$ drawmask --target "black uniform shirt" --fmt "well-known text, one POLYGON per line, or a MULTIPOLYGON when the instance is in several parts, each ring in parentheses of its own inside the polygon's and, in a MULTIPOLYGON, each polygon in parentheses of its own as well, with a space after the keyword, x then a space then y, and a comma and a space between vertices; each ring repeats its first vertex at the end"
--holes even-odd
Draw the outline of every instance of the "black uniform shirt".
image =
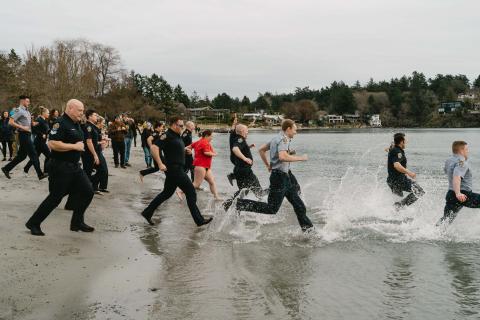
MULTIPOLYGON (((192 144, 192 133, 190 130, 186 129, 182 134, 182 139, 184 143, 185 146, 188 146, 192 144)), ((191 154, 186 154, 186 162, 190 167, 193 162, 193 155, 191 154)))
POLYGON ((40 139, 45 142, 50 129, 48 122, 43 118, 39 116, 35 121, 39 123, 31 129, 36 134, 36 138, 39 139, 40 139))
MULTIPOLYGON (((254 160, 253 159, 250 148, 245 138, 244 138, 239 135, 237 135, 236 140, 235 139, 232 146, 232 150, 234 147, 238 147, 244 156, 252 160, 254 160)), ((241 159, 234 154, 233 153, 234 159, 234 165, 240 167, 249 167, 251 166, 241 159)))
POLYGON ((236 165, 235 159, 237 158, 235 154, 233 154, 232 149, 234 144, 238 137, 238 136, 233 128, 232 130, 230 130, 229 142, 230 152, 230 160, 232 163, 232 164, 236 165))
POLYGON ((165 159, 164 163, 168 168, 177 165, 183 168, 185 164, 185 145, 180 135, 169 129, 163 134, 155 141, 155 145, 157 145, 163 153, 165 159))
POLYGON ((99 130, 95 125, 88 121, 87 122, 83 127, 83 130, 85 142, 85 152, 91 155, 90 150, 89 151, 87 144, 86 146, 86 141, 87 139, 91 139, 95 150, 98 154, 100 147, 99 142, 100 138, 100 134, 99 130))
POLYGON ((407 168, 407 158, 406 158, 404 150, 399 147, 395 146, 391 148, 388 154, 388 176, 390 179, 394 179, 394 180, 403 178, 406 176, 402 173, 401 173, 394 168, 394 164, 395 162, 399 162, 404 168, 407 168))
MULTIPOLYGON (((67 114, 65 114, 58 118, 57 122, 53 126, 49 135, 49 140, 60 141, 65 143, 74 144, 78 142, 83 142, 84 136, 81 128, 79 123, 75 123, 67 114)), ((80 159, 81 152, 72 150, 64 152, 60 152, 52 150, 51 155, 52 158, 57 160, 70 162, 74 163, 78 163, 80 159)))

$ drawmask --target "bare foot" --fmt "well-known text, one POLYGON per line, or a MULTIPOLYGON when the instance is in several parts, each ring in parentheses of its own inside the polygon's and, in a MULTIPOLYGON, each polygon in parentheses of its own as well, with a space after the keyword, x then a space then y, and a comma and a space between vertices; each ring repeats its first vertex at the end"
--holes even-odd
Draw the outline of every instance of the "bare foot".
POLYGON ((183 200, 183 196, 184 194, 181 190, 177 190, 176 193, 176 194, 179 199, 179 200, 183 200))
POLYGON ((143 182, 143 178, 145 177, 141 174, 139 174, 139 179, 142 184, 143 182))

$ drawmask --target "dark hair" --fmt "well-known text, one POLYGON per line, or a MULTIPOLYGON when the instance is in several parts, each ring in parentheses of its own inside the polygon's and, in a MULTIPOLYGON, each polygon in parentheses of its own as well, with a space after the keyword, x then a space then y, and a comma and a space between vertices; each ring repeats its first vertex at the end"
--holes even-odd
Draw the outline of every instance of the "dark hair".
POLYGON ((457 153, 467 145, 467 142, 463 141, 454 141, 452 144, 452 151, 455 155, 457 153))
POLYGON ((204 130, 201 134, 201 137, 204 138, 212 135, 213 132, 211 131, 213 130, 208 129, 204 130))
POLYGON ((52 116, 55 112, 59 112, 59 110, 58 109, 52 109, 51 112, 52 116))
POLYGON ((169 124, 169 126, 171 126, 176 123, 180 120, 182 120, 182 118, 178 116, 173 116, 171 117, 170 117, 168 122, 169 124))
POLYGON ((9 114, 8 110, 4 110, 3 112, 2 110, 1 117, 2 119, 6 119, 10 117, 10 112, 9 114), (7 112, 7 116, 8 117, 4 118, 4 113, 7 112))
POLYGON ((289 119, 286 119, 282 121, 282 125, 281 126, 283 131, 285 131, 289 128, 292 128, 294 126, 295 122, 293 120, 289 119))
POLYGON ((26 95, 20 95, 18 98, 18 100, 23 100, 28 98, 29 100, 30 97, 26 95))
POLYGON ((157 122, 155 123, 153 128, 155 129, 163 126, 165 124, 162 122, 157 122))
POLYGON ((395 133, 394 136, 394 144, 397 146, 404 141, 405 141, 405 134, 403 133, 395 133))
POLYGON ((91 109, 89 109, 85 112, 85 116, 88 121, 88 118, 95 113, 99 114, 95 111, 97 110, 91 109))

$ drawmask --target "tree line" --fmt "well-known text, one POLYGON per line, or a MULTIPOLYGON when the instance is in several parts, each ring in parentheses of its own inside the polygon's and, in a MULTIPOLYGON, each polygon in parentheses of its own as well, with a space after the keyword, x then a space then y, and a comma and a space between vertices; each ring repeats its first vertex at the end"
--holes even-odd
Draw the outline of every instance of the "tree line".
MULTIPOLYGON (((85 101, 88 107, 93 107, 100 113, 111 117, 118 113, 127 112, 138 118, 162 119, 172 114, 186 112, 185 108, 199 108, 209 106, 218 109, 227 109, 233 112, 257 112, 280 113, 304 123, 318 119, 318 111, 333 114, 350 114, 357 113, 361 115, 380 114, 383 123, 388 126, 455 126, 470 121, 469 125, 478 125, 478 120, 461 113, 454 115, 456 119, 440 118, 437 114, 437 108, 440 102, 456 100, 458 94, 480 89, 480 75, 471 82, 465 75, 438 75, 427 79, 423 73, 415 71, 411 74, 389 80, 376 82, 372 79, 363 85, 358 81, 351 86, 341 81, 334 81, 328 86, 318 89, 307 87, 297 87, 292 93, 259 93, 258 97, 252 101, 247 96, 233 97, 226 93, 220 93, 211 99, 207 96, 201 97, 195 91, 189 96, 179 84, 173 86, 159 74, 144 75, 122 68, 120 53, 115 48, 81 39, 55 41, 52 45, 28 49, 23 57, 19 56, 14 49, 6 52, 0 52, 0 109, 7 109, 15 106, 18 94, 26 94, 31 96, 36 107, 42 105, 48 108, 63 109, 65 102, 72 97, 85 101)), ((468 107, 473 105, 473 100, 464 102, 468 107)))

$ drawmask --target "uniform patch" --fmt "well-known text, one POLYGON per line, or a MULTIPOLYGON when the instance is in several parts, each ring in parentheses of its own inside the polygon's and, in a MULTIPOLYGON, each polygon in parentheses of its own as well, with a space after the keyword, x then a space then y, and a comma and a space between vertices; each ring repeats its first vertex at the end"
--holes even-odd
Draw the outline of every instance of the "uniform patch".
POLYGON ((288 141, 287 137, 283 137, 282 140, 284 143, 288 143, 288 141))
POLYGON ((243 141, 242 137, 241 139, 240 137, 238 140, 238 143, 242 143, 243 141))
POLYGON ((50 133, 51 135, 55 135, 57 132, 57 130, 51 130, 50 133))
POLYGON ((92 129, 89 125, 87 128, 88 133, 89 132, 93 131, 92 130, 92 129))
POLYGON ((55 123, 53 126, 53 130, 55 130, 59 128, 60 126, 60 124, 59 123, 55 123))
POLYGON ((183 133, 183 135, 181 136, 186 137, 187 135, 187 133, 183 133))
POLYGON ((160 140, 165 140, 166 138, 166 134, 162 134, 160 137, 160 140))
POLYGON ((402 157, 402 153, 398 153, 398 158, 401 159, 402 157))
POLYGON ((462 160, 459 161, 459 166, 462 167, 464 166, 464 161, 462 160))

